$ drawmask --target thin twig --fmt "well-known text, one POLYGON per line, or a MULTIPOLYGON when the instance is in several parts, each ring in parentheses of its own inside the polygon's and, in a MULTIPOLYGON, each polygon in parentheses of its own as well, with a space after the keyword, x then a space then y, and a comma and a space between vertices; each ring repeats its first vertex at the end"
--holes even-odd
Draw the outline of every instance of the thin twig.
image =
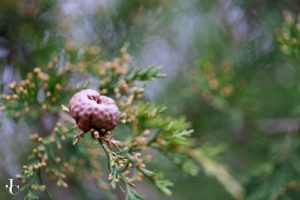
POLYGON ((106 154, 106 155, 108 159, 108 166, 110 173, 112 170, 112 165, 111 167, 112 159, 113 159, 111 153, 111 152, 109 148, 105 142, 102 142, 104 141, 100 138, 97 139, 99 143, 103 149, 106 154))

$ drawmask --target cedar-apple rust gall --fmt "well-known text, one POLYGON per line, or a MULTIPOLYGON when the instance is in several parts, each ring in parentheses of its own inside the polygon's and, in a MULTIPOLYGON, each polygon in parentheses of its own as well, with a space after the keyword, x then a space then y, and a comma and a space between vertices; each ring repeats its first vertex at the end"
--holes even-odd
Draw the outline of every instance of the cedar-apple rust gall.
POLYGON ((100 138, 107 142, 109 141, 111 142, 110 136, 110 131, 114 129, 118 123, 119 119, 120 113, 115 101, 111 98, 100 94, 98 91, 90 89, 86 89, 78 92, 70 99, 69 104, 69 111, 71 115, 75 120, 78 128, 83 131, 77 136, 75 138, 74 144, 78 143, 79 140, 85 133, 90 131, 95 139, 99 139, 100 138))

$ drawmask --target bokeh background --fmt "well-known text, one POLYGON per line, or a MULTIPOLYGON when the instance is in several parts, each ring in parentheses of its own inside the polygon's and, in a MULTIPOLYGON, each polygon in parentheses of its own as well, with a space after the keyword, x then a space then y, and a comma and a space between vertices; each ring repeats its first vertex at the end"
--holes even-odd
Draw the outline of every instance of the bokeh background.
MULTIPOLYGON (((170 114, 177 116, 186 116, 195 131, 193 135, 196 145, 203 148, 210 156, 223 163, 244 189, 246 199, 300 199, 300 142, 299 138, 300 118, 300 80, 299 57, 300 21, 298 25, 298 12, 300 8, 300 1, 296 0, 192 0, 186 1, 172 0, 130 0, 0 0, 0 73, 1 93, 7 91, 7 84, 14 80, 20 80, 22 76, 37 66, 41 67, 45 66, 52 54, 61 50, 67 41, 73 41, 80 46, 98 45, 108 58, 112 58, 118 54, 120 48, 126 44, 136 66, 161 65, 168 78, 151 82, 147 87, 146 96, 148 100, 166 105, 170 114)), ((210 177, 201 172, 195 177, 183 174, 175 166, 158 157, 157 164, 169 172, 165 175, 174 181, 173 196, 165 197, 161 195, 147 183, 137 186, 137 190, 150 199, 196 200, 201 199, 234 199, 223 185, 214 177, 210 177)), ((9 177, 14 177, 19 171, 28 142, 28 131, 22 126, 16 125, 14 121, 1 115, 0 140, 0 199, 10 199, 4 187, 9 177)), ((38 122, 46 133, 53 126, 51 116, 45 116, 38 122)), ((82 199, 80 192, 59 191, 59 195, 65 199, 82 199)))

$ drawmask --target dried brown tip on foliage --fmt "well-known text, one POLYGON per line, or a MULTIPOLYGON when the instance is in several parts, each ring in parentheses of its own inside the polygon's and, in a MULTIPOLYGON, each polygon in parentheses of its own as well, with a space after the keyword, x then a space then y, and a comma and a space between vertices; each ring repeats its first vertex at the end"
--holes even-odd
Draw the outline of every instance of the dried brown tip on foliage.
POLYGON ((69 103, 69 110, 72 116, 75 120, 77 125, 82 131, 87 132, 93 129, 98 130, 100 133, 103 129, 107 131, 114 129, 118 122, 119 118, 120 112, 114 100, 110 98, 105 96, 101 96, 98 91, 90 89, 85 89, 75 94, 71 99, 69 103))

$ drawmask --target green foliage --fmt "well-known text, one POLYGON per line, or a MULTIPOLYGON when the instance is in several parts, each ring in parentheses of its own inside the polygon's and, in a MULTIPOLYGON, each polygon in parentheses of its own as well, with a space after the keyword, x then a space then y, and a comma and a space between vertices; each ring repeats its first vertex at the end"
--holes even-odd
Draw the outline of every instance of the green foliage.
MULTIPOLYGON (((150 197, 140 193, 138 186, 144 179, 166 197, 174 193, 179 196, 161 198, 184 199, 299 199, 300 194, 299 127, 300 102, 299 87, 299 55, 300 25, 298 13, 283 10, 298 10, 298 1, 195 1, 133 1, 129 3, 123 0, 88 6, 81 1, 82 9, 62 18, 66 1, 61 2, 45 0, 34 1, 4 0, 0 4, 0 86, 0 105, 1 129, 4 144, 0 154, 0 158, 5 157, 4 166, 11 169, 0 169, 4 176, 10 177, 13 170, 21 172, 17 176, 25 199, 55 199, 57 187, 63 187, 62 193, 69 190, 82 199, 114 199, 139 200, 150 197), (84 133, 79 130, 70 116, 67 106, 70 97, 78 91, 87 88, 93 88, 115 100, 121 112, 119 124, 111 133, 94 130, 84 133), (127 52, 129 42, 131 51, 136 58, 132 63, 140 63, 144 60, 155 64, 163 61, 169 71, 173 70, 177 76, 160 85, 161 93, 155 93, 155 97, 151 103, 143 94, 149 81, 166 77, 158 66, 140 67, 131 64, 132 58, 127 52), (9 151, 18 163, 9 163, 6 157, 9 151), (29 136, 32 142, 27 141, 27 131, 34 133, 29 136), (11 128, 12 134, 4 132, 11 128), (16 80, 9 85, 9 80, 16 80), (154 56, 160 55, 156 61, 154 56)), ((140 185, 145 194, 153 192, 140 185)))
POLYGON ((149 157, 149 149, 155 149, 169 158, 190 174, 195 175, 198 171, 197 167, 188 154, 193 145, 189 138, 193 131, 189 129, 189 124, 182 118, 176 119, 165 114, 166 108, 145 102, 141 99, 144 88, 139 86, 141 82, 164 76, 153 66, 146 69, 139 69, 129 66, 130 57, 125 48, 121 49, 121 57, 110 61, 103 61, 96 46, 83 50, 83 54, 73 46, 69 44, 59 57, 54 57, 45 68, 37 68, 27 74, 27 79, 17 83, 15 82, 10 85, 11 95, 3 95, 2 100, 4 110, 8 117, 21 118, 25 123, 37 118, 44 112, 50 112, 59 117, 51 134, 43 138, 37 134, 31 135, 30 138, 37 143, 30 154, 26 163, 23 167, 22 174, 17 176, 24 184, 21 191, 26 192, 26 198, 37 198, 38 190, 44 192, 48 195, 48 191, 43 179, 55 179, 57 187, 68 187, 69 178, 78 179, 92 177, 99 187, 106 190, 110 188, 102 177, 106 172, 102 170, 103 158, 107 158, 108 168, 108 180, 113 189, 125 185, 127 199, 143 199, 134 190, 135 182, 140 182, 144 176, 157 187, 160 192, 166 195, 171 195, 171 189, 173 183, 163 177, 161 173, 146 167, 146 163, 152 161, 149 157), (101 93, 115 98, 121 111, 120 128, 116 130, 114 136, 118 137, 124 128, 128 127, 131 131, 125 136, 123 132, 122 138, 126 138, 124 142, 120 142, 113 139, 108 139, 109 135, 102 135, 96 130, 92 130, 88 133, 81 133, 72 141, 74 134, 79 132, 73 120, 69 120, 68 111, 65 105, 72 93, 93 84, 97 82, 101 93), (91 139, 82 139, 86 134, 91 134, 92 138, 97 141, 106 153, 101 152, 91 139), (77 79, 78 74, 82 77, 87 77, 85 84, 78 84, 77 79), (77 145, 72 147, 72 143, 77 145))
POLYGON ((290 12, 286 11, 283 13, 285 20, 282 26, 278 37, 277 38, 280 48, 282 52, 297 59, 297 55, 299 54, 299 42, 300 36, 299 32, 300 28, 300 24, 299 19, 296 19, 290 12))
POLYGON ((160 72, 160 68, 159 68, 155 66, 151 66, 146 69, 136 68, 138 67, 132 67, 129 71, 128 76, 126 78, 127 81, 139 80, 140 81, 146 81, 150 80, 154 78, 165 78, 166 76, 165 74, 161 74, 160 72))
POLYGON ((11 64, 18 64, 14 67, 21 69, 20 73, 28 72, 35 66, 42 64, 46 65, 45 60, 48 61, 51 55, 60 45, 60 40, 55 32, 55 14, 57 3, 57 1, 48 0, 34 1, 6 0, 0 1, 0 31, 1 41, 4 46, 10 52, 6 63, 11 64))
MULTIPOLYGON (((239 174, 243 177, 245 190, 247 199, 296 199, 299 194, 298 187, 299 172, 296 169, 298 165, 298 135, 299 129, 289 129, 295 121, 294 118, 298 116, 299 96, 297 93, 299 83, 298 79, 299 75, 299 71, 296 66, 299 62, 298 58, 299 38, 298 22, 293 15, 285 10, 284 15, 285 20, 281 28, 275 32, 274 37, 277 45, 268 51, 263 52, 259 55, 260 44, 255 41, 249 41, 249 48, 244 50, 236 59, 229 62, 227 57, 221 61, 208 57, 201 60, 199 70, 199 75, 196 81, 200 89, 202 97, 205 103, 212 107, 217 114, 222 113, 229 118, 227 125, 227 130, 241 134, 245 134, 249 131, 252 137, 246 142, 236 140, 243 143, 248 153, 238 153, 242 148, 240 147, 232 149, 240 160, 239 154, 249 156, 245 162, 249 162, 247 166, 242 166, 243 173, 239 174), (288 58, 282 55, 281 52, 289 56, 288 58)), ((196 154, 200 160, 201 155, 196 154)), ((234 142, 228 141, 229 145, 234 142)), ((232 191, 230 187, 227 191, 232 191)))

